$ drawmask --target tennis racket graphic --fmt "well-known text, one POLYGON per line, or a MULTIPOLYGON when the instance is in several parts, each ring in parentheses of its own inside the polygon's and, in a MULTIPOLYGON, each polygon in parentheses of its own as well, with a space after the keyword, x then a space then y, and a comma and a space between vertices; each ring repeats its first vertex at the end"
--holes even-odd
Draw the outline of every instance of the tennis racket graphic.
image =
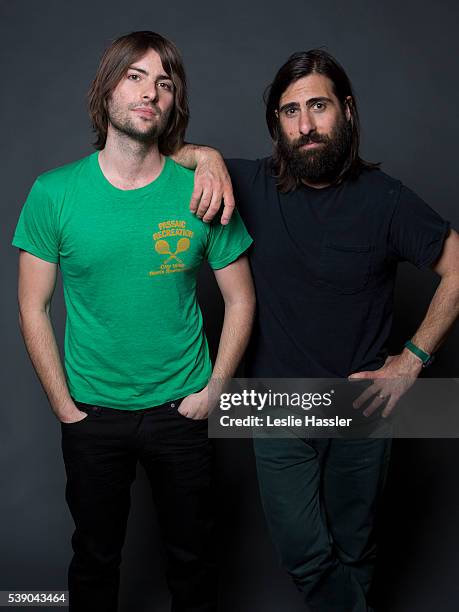
POLYGON ((163 262, 166 263, 173 259, 182 264, 184 262, 176 255, 188 250, 190 246, 190 240, 187 238, 182 238, 178 240, 175 252, 173 253, 171 252, 169 243, 165 240, 158 240, 155 245, 155 249, 159 254, 164 255, 169 255, 168 259, 163 262))

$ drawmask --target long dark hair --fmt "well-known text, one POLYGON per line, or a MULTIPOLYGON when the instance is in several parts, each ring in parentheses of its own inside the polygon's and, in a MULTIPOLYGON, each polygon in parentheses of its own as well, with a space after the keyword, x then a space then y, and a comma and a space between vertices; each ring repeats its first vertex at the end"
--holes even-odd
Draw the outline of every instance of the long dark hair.
POLYGON ((180 53, 174 44, 157 33, 150 31, 137 31, 118 38, 107 48, 100 62, 96 75, 88 93, 89 113, 97 139, 94 144, 95 148, 99 150, 104 148, 106 142, 108 125, 107 102, 108 97, 126 73, 127 69, 150 49, 155 50, 160 57, 164 69, 174 84, 174 105, 169 117, 167 127, 158 140, 159 151, 165 155, 170 155, 182 145, 189 118, 186 77, 180 53))
POLYGON ((313 49, 308 51, 294 53, 278 71, 272 83, 267 89, 264 97, 266 105, 266 121, 274 146, 272 161, 272 168, 279 190, 283 192, 288 192, 298 187, 300 183, 299 179, 290 175, 285 161, 279 153, 278 146, 280 135, 280 123, 277 114, 280 98, 290 84, 302 78, 315 73, 323 75, 329 78, 333 85, 333 90, 341 105, 343 113, 347 105, 350 113, 351 131, 351 141, 348 155, 345 160, 341 169, 334 182, 336 184, 347 178, 355 178, 365 168, 376 168, 380 164, 367 162, 360 158, 359 154, 360 134, 360 125, 358 112, 351 83, 345 71, 332 55, 322 49, 313 49))

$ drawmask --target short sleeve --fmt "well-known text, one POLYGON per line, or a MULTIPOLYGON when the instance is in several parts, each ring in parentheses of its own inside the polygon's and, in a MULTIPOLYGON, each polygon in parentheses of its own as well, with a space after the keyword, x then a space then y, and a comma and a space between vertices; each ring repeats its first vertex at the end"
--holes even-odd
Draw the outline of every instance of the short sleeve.
POLYGON ((221 225, 218 218, 211 223, 209 229, 209 233, 205 256, 210 265, 213 269, 220 269, 228 265, 237 259, 252 244, 252 239, 247 231, 239 213, 235 210, 228 225, 221 225))
POLYGON ((58 234, 56 224, 55 213, 52 202, 38 178, 33 185, 21 212, 12 242, 13 246, 20 248, 46 261, 53 263, 58 263, 59 259, 59 245, 58 234))
POLYGON ((450 229, 450 223, 445 220, 412 191, 405 186, 401 185, 398 202, 391 223, 389 237, 390 246, 399 260, 411 262, 419 268, 423 268, 432 265, 438 258, 442 251, 444 242, 450 229))

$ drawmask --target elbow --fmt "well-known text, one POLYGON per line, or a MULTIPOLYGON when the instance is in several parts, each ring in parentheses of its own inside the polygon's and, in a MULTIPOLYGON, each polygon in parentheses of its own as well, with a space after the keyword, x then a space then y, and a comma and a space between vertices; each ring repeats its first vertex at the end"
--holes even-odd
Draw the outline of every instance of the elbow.
POLYGON ((247 306, 251 314, 252 318, 254 317, 256 309, 256 298, 254 292, 253 295, 250 296, 247 301, 247 306))
POLYGON ((19 327, 22 333, 26 326, 30 323, 36 323, 37 319, 37 315, 40 319, 44 316, 50 319, 50 303, 46 303, 41 306, 37 307, 26 307, 23 305, 19 304, 18 321, 19 327))
POLYGON ((253 295, 248 295, 241 299, 233 305, 237 308, 240 314, 241 319, 245 320, 248 325, 252 326, 255 317, 256 307, 256 301, 255 294, 251 294, 253 295))
POLYGON ((18 318, 18 322, 19 328, 22 334, 24 334, 24 331, 27 326, 28 318, 27 312, 21 309, 19 309, 18 318))
POLYGON ((255 289, 252 284, 251 290, 248 292, 247 299, 248 304, 252 309, 254 312, 256 308, 256 296, 255 289))
POLYGON ((228 298, 224 299, 225 307, 226 309, 230 309, 234 308, 242 310, 249 312, 255 312, 256 306, 256 301, 255 292, 251 291, 241 295, 235 295, 228 298))

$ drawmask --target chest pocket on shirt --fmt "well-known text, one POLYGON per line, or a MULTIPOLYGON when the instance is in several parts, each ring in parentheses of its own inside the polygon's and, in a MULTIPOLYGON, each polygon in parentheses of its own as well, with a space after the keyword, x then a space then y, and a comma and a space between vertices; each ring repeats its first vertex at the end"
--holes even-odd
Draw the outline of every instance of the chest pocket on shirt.
POLYGON ((321 282, 338 293, 345 294, 351 294, 359 292, 365 288, 369 279, 373 249, 373 245, 365 244, 339 243, 331 240, 325 240, 321 252, 319 268, 319 278, 321 282))

